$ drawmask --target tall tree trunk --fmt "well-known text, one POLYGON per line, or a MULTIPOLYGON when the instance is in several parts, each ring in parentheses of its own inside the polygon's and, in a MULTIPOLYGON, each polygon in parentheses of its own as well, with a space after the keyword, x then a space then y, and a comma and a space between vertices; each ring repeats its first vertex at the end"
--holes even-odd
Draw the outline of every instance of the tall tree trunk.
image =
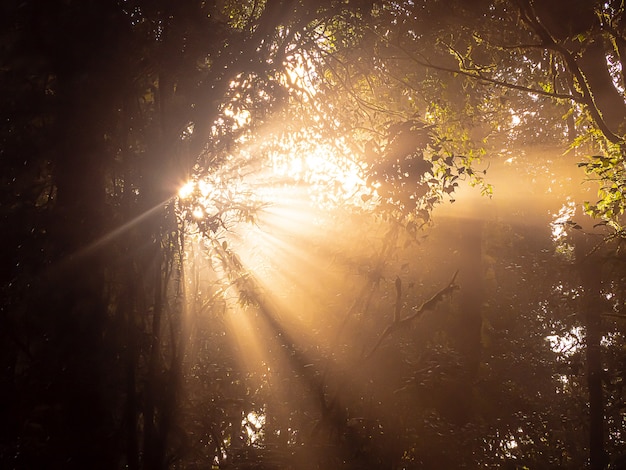
POLYGON ((626 126, 626 102, 623 96, 615 86, 607 64, 606 54, 611 48, 603 44, 602 40, 599 38, 587 46, 579 61, 582 72, 583 72, 592 92, 595 105, 600 112, 604 121, 611 131, 619 135, 624 126, 626 126))
POLYGON ((604 423, 604 401, 602 377, 603 373, 601 347, 602 333, 601 316, 601 292, 602 266, 598 257, 589 254, 593 246, 584 234, 578 234, 576 242, 576 253, 583 292, 582 297, 582 315, 586 330, 585 342, 587 370, 587 381, 589 401, 589 458, 591 470, 602 470, 606 467, 607 461, 604 445, 605 436, 604 423))
POLYGON ((458 253, 458 283, 460 290, 455 296, 455 303, 457 307, 451 329, 455 344, 463 362, 463 373, 456 377, 458 383, 450 390, 448 414, 455 423, 464 424, 472 419, 473 396, 470 391, 479 371, 482 353, 481 336, 483 318, 484 286, 484 278, 482 267, 482 234, 484 222, 480 218, 478 213, 468 214, 468 218, 455 219, 450 230, 454 235, 450 242, 458 253))
POLYGON ((59 441, 52 445, 64 468, 104 468, 114 463, 114 453, 107 442, 113 435, 111 418, 113 410, 107 409, 108 398, 103 392, 106 388, 107 377, 111 372, 110 357, 105 346, 107 323, 107 298, 105 284, 105 253, 101 247, 94 248, 93 243, 101 237, 106 229, 106 213, 104 175, 103 169, 107 156, 101 137, 103 130, 100 123, 93 117, 106 115, 106 108, 93 100, 93 96, 104 95, 99 77, 80 78, 80 70, 65 70, 59 74, 60 90, 60 113, 64 116, 59 121, 57 153, 55 157, 55 177, 57 192, 57 213, 53 235, 60 275, 55 275, 51 280, 49 299, 43 299, 55 320, 53 326, 56 351, 60 352, 58 370, 54 379, 58 388, 56 400, 60 401, 63 414, 63 425, 54 432, 59 441))
MULTIPOLYGON (((162 273, 162 249, 158 245, 154 263, 154 297, 152 308, 151 340, 148 363, 148 373, 146 380, 144 410, 144 447, 143 451, 144 457, 144 468, 157 470, 164 467, 164 448, 165 442, 160 441, 161 432, 158 428, 159 424, 159 409, 156 398, 162 393, 160 389, 163 364, 161 360, 162 349, 161 326, 163 312, 162 273)), ((155 242, 160 246, 160 239, 155 242)))

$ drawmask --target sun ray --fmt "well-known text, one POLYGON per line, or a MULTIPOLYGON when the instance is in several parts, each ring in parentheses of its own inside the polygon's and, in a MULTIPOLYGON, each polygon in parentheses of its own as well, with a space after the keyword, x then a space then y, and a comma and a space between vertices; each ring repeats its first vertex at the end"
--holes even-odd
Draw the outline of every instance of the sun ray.
MULTIPOLYGON (((274 413, 288 412, 294 401, 311 416, 324 416, 329 405, 324 398, 324 370, 337 370, 336 361, 345 362, 344 353, 327 356, 324 351, 332 350, 335 337, 333 330, 344 321, 353 293, 346 290, 355 274, 349 258, 360 255, 347 219, 341 215, 347 206, 355 207, 363 203, 362 195, 368 192, 363 175, 363 168, 355 163, 339 142, 321 144, 318 136, 303 132, 303 140, 270 152, 251 141, 245 142, 235 155, 217 170, 200 171, 179 188, 177 204, 181 218, 203 251, 204 261, 187 253, 187 262, 203 263, 214 272, 201 295, 224 307, 220 315, 224 322, 226 338, 248 380, 255 381, 254 390, 272 390, 263 408, 249 406, 242 416, 241 427, 246 433, 251 429, 245 415, 269 417, 274 413)), ((362 241, 366 247, 368 239, 381 235, 372 230, 362 241)), ((262 425, 270 430, 270 421, 262 425)))

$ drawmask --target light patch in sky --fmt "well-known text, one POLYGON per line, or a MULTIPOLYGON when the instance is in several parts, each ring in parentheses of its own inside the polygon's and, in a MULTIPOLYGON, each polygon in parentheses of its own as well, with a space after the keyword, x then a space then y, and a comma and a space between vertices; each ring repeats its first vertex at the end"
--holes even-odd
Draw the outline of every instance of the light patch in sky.
POLYGON ((569 357, 576 353, 583 343, 583 331, 581 327, 574 327, 563 335, 552 335, 546 336, 546 341, 548 341, 551 350, 555 353, 569 357))
POLYGON ((285 63, 285 69, 284 82, 290 87, 301 91, 301 97, 304 102, 307 102, 317 94, 317 90, 312 80, 316 77, 314 66, 311 60, 300 55, 295 55, 288 58, 288 62, 285 63))
POLYGON ((234 121, 233 129, 235 130, 241 128, 246 125, 250 123, 251 115, 249 111, 244 109, 237 110, 233 110, 233 109, 229 107, 224 109, 224 115, 230 118, 234 121))
POLYGON ((262 438, 264 433, 263 432, 266 420, 266 416, 264 412, 253 412, 248 413, 246 417, 242 421, 241 425, 245 430, 248 437, 249 442, 252 444, 258 443, 262 438))

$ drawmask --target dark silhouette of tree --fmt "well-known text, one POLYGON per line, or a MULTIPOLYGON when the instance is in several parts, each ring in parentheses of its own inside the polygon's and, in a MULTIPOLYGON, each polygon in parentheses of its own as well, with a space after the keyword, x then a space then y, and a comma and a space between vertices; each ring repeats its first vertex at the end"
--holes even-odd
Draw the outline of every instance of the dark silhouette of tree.
POLYGON ((17 403, 9 409, 2 454, 6 464, 18 467, 48 466, 69 468, 94 467, 164 468, 173 457, 172 447, 186 338, 182 325, 182 237, 171 199, 197 162, 207 169, 218 168, 239 133, 225 111, 227 105, 246 106, 255 124, 282 101, 284 94, 277 75, 294 46, 306 45, 316 25, 309 26, 341 11, 342 5, 275 1, 259 4, 132 2, 8 2, 3 8, 3 119, 2 138, 4 181, 3 223, 11 228, 4 238, 8 271, 3 294, 3 324, 8 344, 4 356, 8 384, 4 404, 17 403))

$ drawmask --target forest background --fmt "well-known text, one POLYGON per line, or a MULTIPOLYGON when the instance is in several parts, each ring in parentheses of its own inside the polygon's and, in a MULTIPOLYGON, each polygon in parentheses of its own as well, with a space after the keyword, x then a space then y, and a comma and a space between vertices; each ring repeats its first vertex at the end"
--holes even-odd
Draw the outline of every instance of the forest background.
POLYGON ((0 303, 0 464, 1 468, 254 469, 625 468, 625 297, 626 17, 624 1, 565 0, 321 0, 180 1, 152 0, 5 0, 0 6, 0 140, 2 252, 0 303))

